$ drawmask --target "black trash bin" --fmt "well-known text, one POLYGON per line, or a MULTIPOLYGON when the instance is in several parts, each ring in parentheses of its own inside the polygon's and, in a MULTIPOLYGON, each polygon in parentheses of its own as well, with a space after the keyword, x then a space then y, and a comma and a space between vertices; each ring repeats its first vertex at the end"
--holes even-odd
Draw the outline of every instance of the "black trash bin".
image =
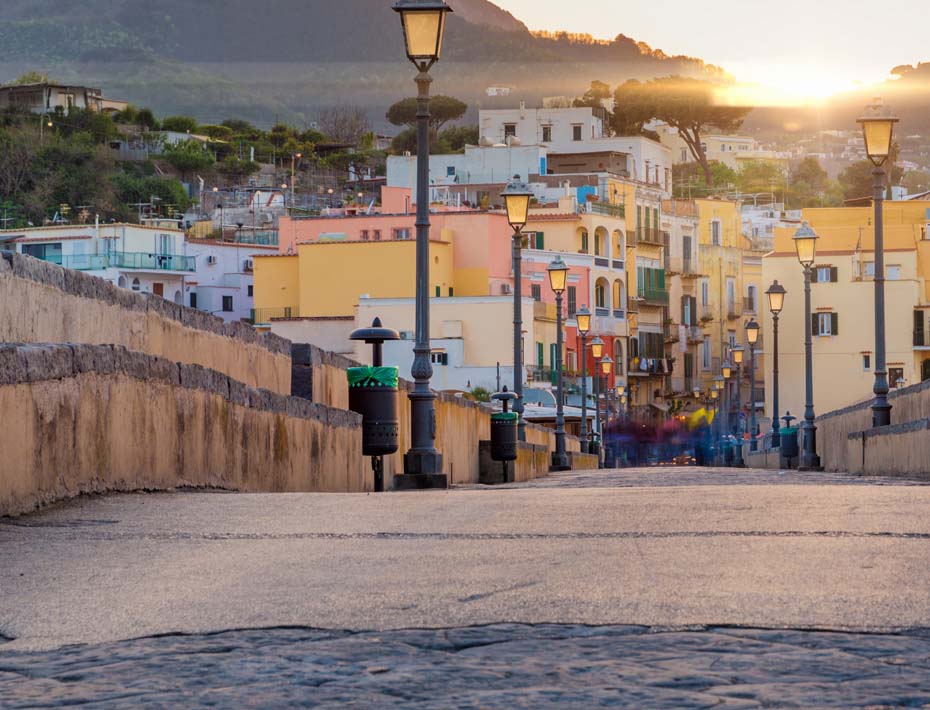
POLYGON ((788 426, 780 429, 780 457, 787 459, 796 459, 799 455, 799 427, 788 426))
POLYGON ((363 415, 363 429, 362 434, 363 456, 381 456, 395 453, 399 447, 399 423, 397 407, 398 377, 398 367, 354 367, 347 370, 349 389, 349 409, 363 415))
POLYGON ((491 415, 490 420, 491 460, 502 462, 518 460, 517 449, 519 414, 515 412, 498 412, 491 415))

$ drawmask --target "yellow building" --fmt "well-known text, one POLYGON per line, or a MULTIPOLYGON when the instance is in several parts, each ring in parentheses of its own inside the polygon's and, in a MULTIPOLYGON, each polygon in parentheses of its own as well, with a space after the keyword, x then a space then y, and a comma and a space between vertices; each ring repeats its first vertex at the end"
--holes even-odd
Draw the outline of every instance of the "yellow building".
MULTIPOLYGON (((776 279, 788 290, 779 328, 780 409, 803 417, 804 397, 804 335, 809 329, 813 336, 814 405, 819 415, 871 398, 874 381, 874 249, 873 207, 807 209, 802 214, 819 236, 812 288, 812 320, 804 319, 803 273, 792 242, 794 229, 776 229, 774 251, 763 258, 763 284, 776 279)), ((889 384, 894 387, 930 379, 930 339, 927 320, 930 307, 930 241, 926 238, 930 201, 885 202, 884 213, 884 233, 886 276, 886 347, 889 384)), ((767 365, 765 373, 767 392, 772 383, 772 368, 767 365)), ((765 331, 770 332, 771 316, 765 312, 765 331)))

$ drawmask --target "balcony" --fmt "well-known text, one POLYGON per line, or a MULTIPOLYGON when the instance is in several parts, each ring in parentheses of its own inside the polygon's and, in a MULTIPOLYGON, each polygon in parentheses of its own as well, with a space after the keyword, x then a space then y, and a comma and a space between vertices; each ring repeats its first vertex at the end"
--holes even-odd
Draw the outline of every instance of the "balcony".
POLYGON ((626 230, 626 244, 627 248, 635 248, 638 243, 637 233, 632 230, 626 230))
POLYGON ((594 260, 595 266, 599 267, 610 268, 610 261, 607 257, 595 256, 594 260))
POLYGON ((742 316, 742 311, 735 302, 731 302, 727 304, 727 319, 730 320, 738 319, 742 316))
POLYGON ((625 262, 623 260, 613 259, 611 262, 611 268, 619 270, 624 270, 625 266, 625 262))
POLYGON ((43 260, 49 263, 55 264, 73 270, 102 270, 108 268, 109 261, 106 255, 82 255, 52 255, 46 256, 43 260))
POLYGON ((664 237, 665 233, 655 229, 651 229, 643 228, 640 233, 639 242, 659 246, 663 246, 665 242, 664 237))
POLYGON ((115 252, 109 256, 110 265, 115 268, 126 269, 133 269, 149 271, 173 271, 196 272, 195 257, 179 255, 129 252, 115 252))
POLYGON ((618 218, 625 218, 625 206, 621 204, 613 204, 597 201, 587 203, 588 209, 590 213, 608 216, 618 218))
POLYGON ((608 317, 612 314, 610 308, 602 307, 595 307, 595 316, 600 317, 608 317))
POLYGON ((699 306, 699 314, 701 322, 706 322, 711 321, 715 319, 714 311, 711 305, 708 304, 699 306))
POLYGON ((913 344, 915 349, 926 349, 930 350, 930 332, 923 330, 914 330, 913 335, 913 344))
POLYGON ((669 295, 668 290, 656 288, 649 288, 643 285, 638 285, 637 291, 637 295, 644 301, 646 305, 665 306, 669 305, 669 295))
MULTIPOLYGON (((527 383, 546 384, 556 387, 557 381, 557 371, 551 368, 536 366, 527 366, 527 383)), ((564 370, 563 372, 563 381, 564 379, 564 370)))

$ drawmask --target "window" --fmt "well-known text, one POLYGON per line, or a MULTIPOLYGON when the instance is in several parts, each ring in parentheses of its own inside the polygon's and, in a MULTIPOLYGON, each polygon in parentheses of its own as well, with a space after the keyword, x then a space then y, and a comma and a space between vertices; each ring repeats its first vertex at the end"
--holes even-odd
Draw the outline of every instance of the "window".
POLYGON ((448 287, 448 297, 450 297, 450 298, 454 296, 454 288, 452 287, 448 287))
POLYGON ((437 285, 435 287, 435 297, 437 298, 441 298, 441 286, 437 285))
POLYGON ((447 366, 448 364, 448 353, 442 352, 431 352, 430 358, 432 364, 447 366))
POLYGON ((702 370, 710 370, 711 364, 711 340, 709 335, 705 335, 702 344, 702 370))
POLYGON ((171 253, 171 247, 172 239, 170 235, 160 234, 158 242, 159 250, 159 255, 167 255, 171 253))
POLYGON ((512 123, 507 123, 509 124, 504 124, 504 136, 505 140, 510 137, 516 137, 516 124, 512 123))
POLYGON ((816 313, 812 315, 812 334, 816 336, 825 336, 838 335, 838 314, 834 313, 816 313))
POLYGON ((583 138, 583 126, 580 124, 573 124, 572 129, 573 141, 581 141, 583 138))
POLYGON ((900 280, 901 276, 901 265, 888 265, 886 269, 886 280, 900 280))
POLYGON ((456 174, 456 167, 454 166, 447 166, 446 169, 446 173, 447 177, 454 177, 456 174))
POLYGON ((624 375, 623 347, 622 342, 618 337, 614 341, 614 367, 617 375, 624 375))
POLYGON ((544 232, 530 232, 526 234, 528 242, 529 248, 541 250, 544 249, 544 232))
POLYGON ((542 142, 547 143, 552 141, 552 125, 546 125, 542 127, 542 142))
POLYGON ((131 289, 134 291, 139 292, 141 288, 141 286, 140 282, 138 278, 134 278, 132 282, 131 289))
POLYGON ((891 367, 890 366, 888 374, 889 386, 892 388, 897 388, 906 386, 906 382, 904 376, 904 372, 903 368, 891 367))
POLYGON ((577 288, 574 286, 567 286, 567 309, 568 317, 572 317, 575 315, 577 308, 577 288))
POLYGON ((709 306, 709 281, 705 279, 701 283, 701 302, 702 306, 709 306))
POLYGON ((711 222, 711 240, 713 246, 720 246, 721 242, 721 223, 718 219, 711 222))
POLYGON ((222 312, 233 312, 233 296, 222 296, 222 312))
POLYGON ((873 260, 868 262, 864 262, 863 267, 863 276, 866 278, 874 278, 875 272, 875 264, 873 260))
POLYGON ((756 300, 757 292, 757 287, 753 285, 750 285, 747 290, 747 297, 746 308, 747 312, 754 314, 757 313, 756 307, 757 299, 756 300))
POLYGON ((410 228, 396 228, 392 230, 393 239, 398 240, 410 240, 410 228))
POLYGON ((606 295, 606 285, 602 282, 598 282, 595 287, 595 302, 596 308, 607 308, 606 295))
POLYGON ((536 342, 536 355, 537 367, 541 368, 544 367, 544 344, 540 342, 536 342))
POLYGON ((373 230, 372 235, 372 239, 375 241, 381 241, 382 237, 381 232, 381 230, 373 230))
POLYGON ((812 283, 823 283, 838 282, 838 271, 837 267, 827 266, 817 266, 812 272, 812 283))
POLYGON ((862 354, 862 367, 865 372, 871 370, 871 354, 862 354))
POLYGON ((531 284, 531 294, 534 301, 541 302, 541 286, 538 284, 531 284))
POLYGON ((736 285, 734 279, 728 278, 726 281, 726 289, 728 313, 736 313, 735 304, 736 285))
POLYGON ((250 283, 247 287, 247 297, 252 298, 254 294, 254 286, 250 283))
POLYGON ((581 235, 581 251, 584 253, 588 253, 589 247, 588 233, 586 230, 582 230, 581 235))
POLYGON ((189 296, 189 307, 197 309, 197 292, 191 292, 189 296))
POLYGON ((370 239, 369 231, 367 230, 361 230, 360 233, 360 239, 363 241, 369 241, 370 239))
POLYGON ((681 154, 680 161, 678 162, 684 163, 689 162, 689 152, 687 148, 682 148, 681 150, 681 154))
POLYGON ((737 338, 736 333, 733 329, 728 332, 728 344, 731 349, 737 346, 737 338))

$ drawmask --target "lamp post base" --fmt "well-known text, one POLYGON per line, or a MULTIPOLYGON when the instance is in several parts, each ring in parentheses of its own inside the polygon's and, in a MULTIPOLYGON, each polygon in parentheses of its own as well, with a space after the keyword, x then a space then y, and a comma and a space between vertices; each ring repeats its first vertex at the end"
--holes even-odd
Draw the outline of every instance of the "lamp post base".
POLYGON ((404 473, 394 475, 394 490, 444 489, 448 487, 448 479, 446 474, 441 473, 443 464, 443 455, 437 451, 422 451, 410 450, 404 454, 404 473))
POLYGON ((551 462, 550 471, 566 471, 571 470, 571 465, 566 454, 553 453, 551 457, 551 462))
POLYGON ((815 455, 806 454, 802 451, 799 461, 798 471, 803 472, 822 472, 824 469, 821 464, 821 460, 819 456, 815 455))

